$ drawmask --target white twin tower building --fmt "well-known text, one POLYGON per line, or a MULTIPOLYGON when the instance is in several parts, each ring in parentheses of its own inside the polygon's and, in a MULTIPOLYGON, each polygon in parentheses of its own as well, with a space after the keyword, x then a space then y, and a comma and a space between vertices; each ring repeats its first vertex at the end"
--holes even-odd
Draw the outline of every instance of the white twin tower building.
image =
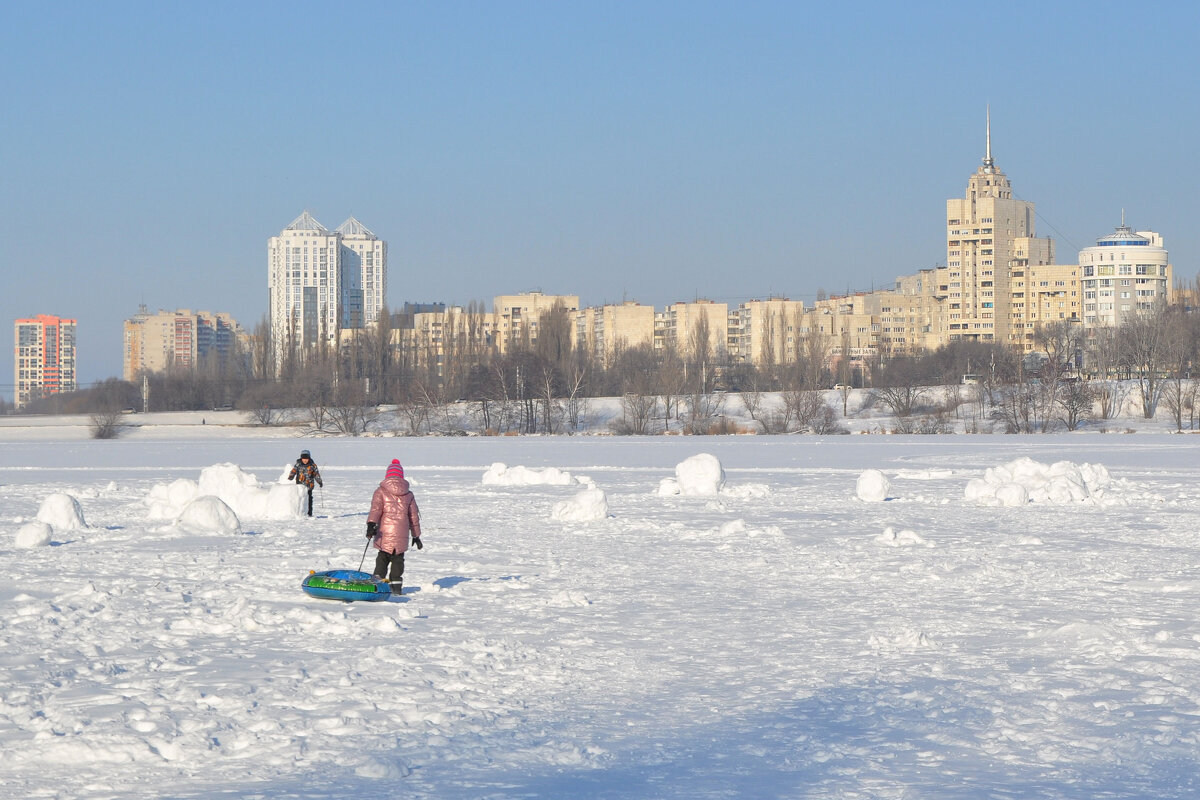
POLYGON ((360 329, 375 323, 385 304, 387 285, 387 244, 352 216, 333 231, 327 229, 305 211, 268 243, 270 321, 278 359, 290 349, 299 349, 318 343, 334 345, 341 330, 360 329))

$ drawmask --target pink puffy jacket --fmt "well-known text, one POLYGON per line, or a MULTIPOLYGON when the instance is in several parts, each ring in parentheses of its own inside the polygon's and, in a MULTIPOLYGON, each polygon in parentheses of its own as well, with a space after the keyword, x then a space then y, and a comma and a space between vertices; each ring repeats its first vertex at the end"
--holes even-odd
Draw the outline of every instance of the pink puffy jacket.
POLYGON ((378 529, 373 541, 374 546, 380 550, 391 553, 404 553, 409 547, 409 532, 416 538, 421 535, 419 510, 413 494, 410 490, 408 481, 398 477, 388 477, 383 480, 374 492, 367 521, 377 523, 378 529))

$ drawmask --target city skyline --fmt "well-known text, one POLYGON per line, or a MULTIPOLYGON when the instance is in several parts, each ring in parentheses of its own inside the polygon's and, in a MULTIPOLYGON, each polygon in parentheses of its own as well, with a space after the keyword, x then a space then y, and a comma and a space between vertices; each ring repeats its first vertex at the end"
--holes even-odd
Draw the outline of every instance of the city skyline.
POLYGON ((984 158, 984 112, 991 103, 992 149, 1024 200, 1037 202, 1037 235, 1055 238, 1061 262, 1115 228, 1124 208, 1131 226, 1163 233, 1179 279, 1196 275, 1194 193, 1176 176, 1195 139, 1196 55, 1187 42, 1199 12, 1172 6, 1142 20, 1154 36, 1135 35, 1093 3, 994 11, 964 9, 945 16, 936 6, 841 10, 765 4, 743 9, 708 3, 557 9, 521 3, 487 7, 362 4, 355 15, 328 13, 319 26, 273 2, 240 11, 235 26, 222 14, 133 3, 117 10, 10 8, 0 13, 17 38, 0 57, 17 80, 4 88, 5 106, 22 112, 0 137, 10 170, 0 194, 6 288, 0 307, 10 320, 43 313, 78 319, 80 385, 121 374, 121 325, 139 306, 221 308, 250 329, 268 312, 261 272, 263 241, 305 208, 320 220, 357 216, 390 245, 388 306, 408 301, 459 304, 532 289, 579 294, 585 307, 629 299, 658 307, 699 296, 733 303, 777 294, 811 302, 818 292, 867 291, 946 260, 943 203, 962 194, 963 175, 984 158), (1089 57, 1105 50, 1120 51, 1121 60, 1089 57))

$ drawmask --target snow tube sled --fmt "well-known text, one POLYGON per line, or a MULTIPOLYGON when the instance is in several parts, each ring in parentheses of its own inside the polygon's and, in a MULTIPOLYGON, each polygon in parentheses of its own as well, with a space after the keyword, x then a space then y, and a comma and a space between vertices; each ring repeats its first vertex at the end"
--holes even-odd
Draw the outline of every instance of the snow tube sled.
POLYGON ((311 571, 302 583, 302 589, 309 595, 320 598, 347 601, 363 600, 368 601, 380 601, 388 599, 391 593, 389 583, 377 579, 369 573, 353 570, 331 570, 320 572, 311 571))

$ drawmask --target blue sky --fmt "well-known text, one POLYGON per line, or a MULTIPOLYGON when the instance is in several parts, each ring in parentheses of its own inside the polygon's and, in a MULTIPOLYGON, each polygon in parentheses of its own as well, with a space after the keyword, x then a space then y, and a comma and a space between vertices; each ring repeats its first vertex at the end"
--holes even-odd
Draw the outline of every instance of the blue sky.
MULTIPOLYGON (((0 12, 0 82, 5 122, 0 127, 1 319, 47 313, 78 318, 81 383, 121 375, 121 321, 146 306, 227 311, 250 329, 267 311, 266 241, 306 208, 330 229, 352 214, 389 242, 389 301, 467 303, 526 290, 579 294, 584 305, 631 299, 658 306, 701 296, 735 303, 773 293, 810 301, 816 293, 877 288, 944 259, 944 200, 960 195, 983 154, 985 106, 992 105, 994 155, 1020 198, 1038 203, 1038 235, 1055 237, 1062 263, 1121 221, 1162 232, 1178 276, 1193 278, 1200 246, 1194 173, 1198 143, 1200 11, 1191 3, 936 4, 676 3, 80 3, 6 4, 0 12)), ((0 392, 12 399, 12 352, 0 362, 0 392)))

